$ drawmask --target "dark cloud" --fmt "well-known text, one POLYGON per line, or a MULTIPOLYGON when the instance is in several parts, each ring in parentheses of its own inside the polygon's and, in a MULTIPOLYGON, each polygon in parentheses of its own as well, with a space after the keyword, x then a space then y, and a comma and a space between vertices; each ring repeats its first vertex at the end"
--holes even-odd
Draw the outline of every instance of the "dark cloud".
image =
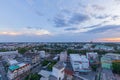
POLYGON ((101 23, 99 24, 98 24, 86 27, 84 29, 90 28, 94 28, 98 27, 102 25, 102 23, 101 23))
POLYGON ((78 30, 78 28, 66 28, 65 31, 71 31, 78 30))
POLYGON ((93 10, 101 10, 99 11, 105 10, 105 7, 95 4, 91 6, 95 9, 93 10))
POLYGON ((43 29, 39 27, 33 27, 29 26, 25 28, 29 29, 33 29, 38 30, 43 29))
POLYGON ((114 15, 113 17, 112 15, 112 20, 118 20, 116 19, 120 18, 120 16, 116 15, 114 15))
POLYGON ((110 21, 105 21, 101 22, 101 23, 90 26, 85 27, 84 29, 91 28, 97 28, 103 25, 108 22, 110 21))
POLYGON ((61 12, 69 14, 70 12, 71 14, 71 11, 66 9, 62 9, 61 12))
POLYGON ((39 12, 41 11, 35 10, 34 10, 37 15, 39 16, 43 16, 43 13, 39 12))
POLYGON ((78 24, 85 21, 89 19, 89 17, 87 15, 78 13, 74 13, 76 14, 72 14, 74 15, 70 18, 69 23, 70 24, 78 24))
POLYGON ((69 25, 67 24, 65 19, 61 17, 55 17, 54 19, 55 27, 64 27, 69 25))
POLYGON ((60 16, 55 17, 54 19, 55 27, 67 27, 72 25, 79 24, 82 22, 86 21, 90 19, 89 16, 85 15, 86 14, 77 13, 73 13, 71 17, 70 15, 70 17, 66 19, 66 18, 63 17, 65 16, 60 17, 60 16))
POLYGON ((120 29, 120 25, 104 25, 106 26, 102 26, 98 28, 97 28, 87 31, 87 33, 100 33, 105 32, 109 30, 111 30, 120 29))
POLYGON ((91 16, 97 19, 104 19, 109 17, 111 15, 107 15, 105 14, 101 15, 91 14, 91 16))

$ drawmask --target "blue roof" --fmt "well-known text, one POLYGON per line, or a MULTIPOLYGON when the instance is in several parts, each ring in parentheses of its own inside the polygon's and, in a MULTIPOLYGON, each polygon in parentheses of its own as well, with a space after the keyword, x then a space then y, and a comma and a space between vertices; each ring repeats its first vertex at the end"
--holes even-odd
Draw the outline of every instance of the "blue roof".
POLYGON ((13 71, 19 68, 19 66, 15 65, 11 65, 13 66, 9 66, 9 68, 12 72, 13 71))

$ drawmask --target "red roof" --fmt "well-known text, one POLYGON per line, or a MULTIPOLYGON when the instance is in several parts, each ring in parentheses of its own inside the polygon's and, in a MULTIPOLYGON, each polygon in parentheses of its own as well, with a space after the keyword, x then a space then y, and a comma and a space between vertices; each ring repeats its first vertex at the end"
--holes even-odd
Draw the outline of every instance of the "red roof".
POLYGON ((66 69, 64 70, 65 74, 69 75, 73 75, 75 73, 73 71, 66 69))

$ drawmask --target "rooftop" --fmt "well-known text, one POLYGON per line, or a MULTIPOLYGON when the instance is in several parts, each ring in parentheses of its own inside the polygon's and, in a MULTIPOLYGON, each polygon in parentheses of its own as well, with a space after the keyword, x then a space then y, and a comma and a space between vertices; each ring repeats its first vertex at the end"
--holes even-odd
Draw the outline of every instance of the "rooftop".
POLYGON ((13 65, 9 66, 9 68, 12 72, 13 71, 20 68, 21 67, 25 66, 27 64, 23 63, 19 63, 21 64, 13 65))
POLYGON ((49 78, 49 80, 57 80, 57 78, 52 75, 50 75, 49 78))
POLYGON ((19 68, 19 66, 17 65, 11 65, 13 66, 9 66, 9 68, 12 72, 13 71, 19 68))
POLYGON ((24 56, 31 58, 32 58, 39 55, 38 53, 25 53, 24 56))
POLYGON ((79 54, 70 54, 70 58, 74 61, 81 61, 80 56, 79 54))

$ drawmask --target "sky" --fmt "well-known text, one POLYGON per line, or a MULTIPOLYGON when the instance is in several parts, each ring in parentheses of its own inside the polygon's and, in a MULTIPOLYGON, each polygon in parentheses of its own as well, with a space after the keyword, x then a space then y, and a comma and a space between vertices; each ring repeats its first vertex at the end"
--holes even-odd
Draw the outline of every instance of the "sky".
POLYGON ((120 0, 0 0, 0 42, 87 42, 91 41, 96 42, 120 42, 120 0))

